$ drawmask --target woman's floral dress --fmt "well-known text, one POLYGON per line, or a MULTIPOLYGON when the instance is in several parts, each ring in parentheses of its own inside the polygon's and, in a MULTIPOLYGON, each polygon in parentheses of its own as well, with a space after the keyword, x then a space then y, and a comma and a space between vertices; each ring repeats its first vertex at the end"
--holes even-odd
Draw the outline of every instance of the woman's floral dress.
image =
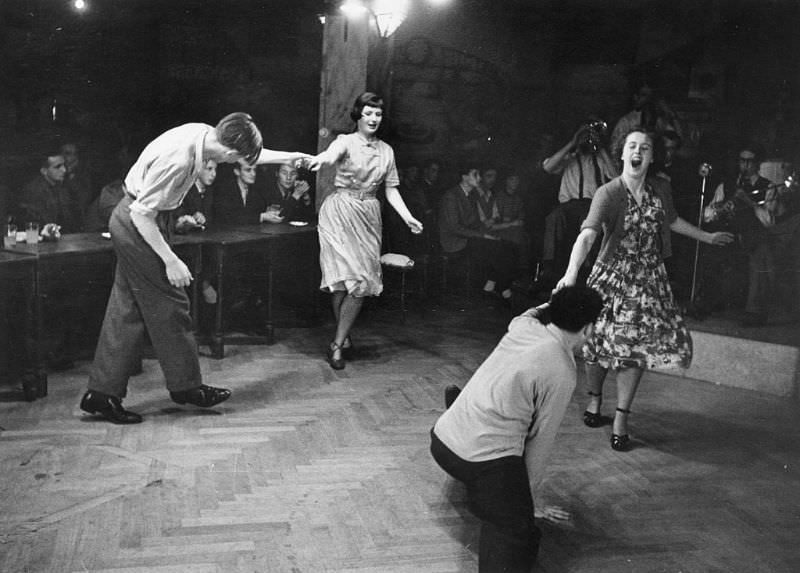
POLYGON ((665 211, 659 198, 647 184, 639 205, 628 190, 623 236, 613 257, 606 263, 596 263, 586 283, 603 294, 604 306, 596 323, 593 335, 584 346, 583 353, 586 360, 613 369, 629 367, 652 368, 677 365, 688 368, 692 357, 692 339, 675 304, 660 251, 660 227, 665 223, 665 211))

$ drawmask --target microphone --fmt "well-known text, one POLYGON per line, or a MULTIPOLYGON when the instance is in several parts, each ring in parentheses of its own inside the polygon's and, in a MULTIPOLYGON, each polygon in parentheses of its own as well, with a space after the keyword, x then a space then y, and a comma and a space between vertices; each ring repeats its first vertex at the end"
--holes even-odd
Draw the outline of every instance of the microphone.
POLYGON ((704 178, 709 177, 713 169, 711 164, 707 163, 702 163, 699 168, 699 175, 704 178))

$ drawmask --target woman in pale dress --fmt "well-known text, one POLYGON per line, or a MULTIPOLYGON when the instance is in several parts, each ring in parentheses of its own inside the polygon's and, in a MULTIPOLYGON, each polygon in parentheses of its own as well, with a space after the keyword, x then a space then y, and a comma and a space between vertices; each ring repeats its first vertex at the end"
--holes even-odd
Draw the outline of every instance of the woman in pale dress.
POLYGON ((356 98, 350 116, 358 124, 355 132, 339 136, 326 150, 309 161, 309 167, 314 170, 325 164, 336 164, 335 189, 324 201, 319 212, 320 263, 322 274, 321 289, 331 292, 333 310, 337 323, 336 335, 327 350, 327 360, 333 369, 342 369, 345 365, 343 354, 351 347, 349 332, 362 307, 364 296, 378 296, 382 291, 380 256, 382 230, 381 209, 376 194, 383 184, 387 201, 414 233, 422 232, 422 224, 411 215, 398 190, 399 180, 392 148, 376 136, 383 114, 383 100, 374 93, 366 92, 356 98))

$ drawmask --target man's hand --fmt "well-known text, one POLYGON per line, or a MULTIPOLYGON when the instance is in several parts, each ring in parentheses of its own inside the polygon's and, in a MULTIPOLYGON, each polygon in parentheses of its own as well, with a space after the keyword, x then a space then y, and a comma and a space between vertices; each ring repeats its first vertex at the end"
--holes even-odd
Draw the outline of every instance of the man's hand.
POLYGON ((186 264, 179 258, 176 256, 166 264, 166 272, 168 280, 174 287, 184 287, 188 286, 193 278, 186 264))
POLYGON ((571 520, 571 514, 567 511, 560 507, 547 505, 540 509, 536 508, 534 512, 534 518, 543 519, 550 522, 557 523, 571 520))
POLYGON ((303 180, 298 180, 295 182, 294 189, 292 195, 295 200, 299 200, 308 194, 310 187, 309 183, 303 180))
POLYGON ((729 232, 716 232, 711 234, 709 244, 719 246, 723 246, 733 242, 735 238, 733 234, 729 232))
POLYGON ((271 211, 267 211, 260 214, 260 220, 263 224, 263 222, 276 223, 280 223, 284 221, 284 217, 280 216, 279 212, 271 211))
POLYGON ((194 213, 193 217, 196 222, 199 226, 205 226, 207 222, 207 220, 204 214, 203 213, 199 211, 194 213))
POLYGON ((176 231, 181 232, 186 231, 197 227, 198 225, 194 217, 190 215, 183 215, 177 219, 175 225, 176 231))

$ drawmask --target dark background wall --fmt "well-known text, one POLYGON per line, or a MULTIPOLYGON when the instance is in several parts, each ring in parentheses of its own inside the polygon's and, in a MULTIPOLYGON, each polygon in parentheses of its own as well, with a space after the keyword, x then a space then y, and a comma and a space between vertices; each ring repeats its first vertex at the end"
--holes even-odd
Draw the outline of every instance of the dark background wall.
MULTIPOLYGON (((631 82, 643 76, 666 96, 689 128, 686 155, 724 162, 733 141, 757 136, 771 154, 795 157, 799 148, 795 124, 798 117, 798 3, 792 0, 604 0, 454 0, 446 7, 433 9, 421 0, 412 0, 412 12, 386 49, 391 58, 382 87, 389 100, 391 123, 386 134, 404 164, 433 156, 453 159, 462 153, 480 153, 501 162, 531 167, 539 156, 560 146, 590 113, 612 123, 629 108, 631 82)), ((12 191, 35 172, 34 151, 46 135, 57 133, 80 140, 100 183, 118 175, 117 150, 127 145, 134 153, 162 130, 185 121, 215 122, 228 111, 243 110, 252 114, 262 129, 267 147, 314 151, 317 135, 322 27, 316 15, 332 6, 321 0, 229 0, 221 4, 198 0, 89 0, 90 10, 81 15, 74 13, 66 0, 1 0, 0 21, 0 186, 12 191)))

